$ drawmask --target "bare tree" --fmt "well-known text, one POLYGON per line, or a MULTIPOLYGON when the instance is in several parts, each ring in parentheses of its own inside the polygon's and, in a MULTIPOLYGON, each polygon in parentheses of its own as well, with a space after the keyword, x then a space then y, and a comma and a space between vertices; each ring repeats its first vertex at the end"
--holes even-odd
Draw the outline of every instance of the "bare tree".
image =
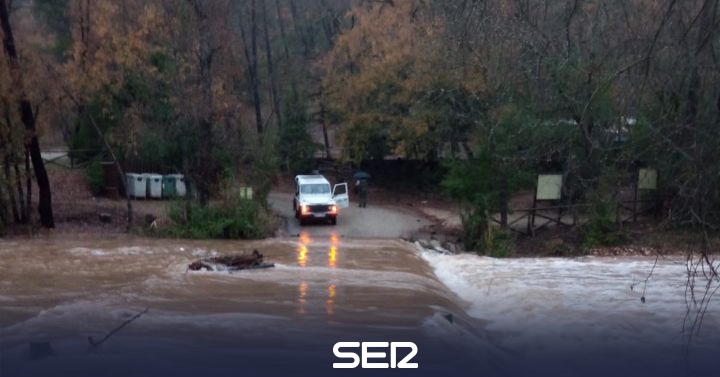
POLYGON ((219 48, 214 48, 211 44, 211 36, 209 8, 213 1, 197 0, 190 0, 196 19, 199 38, 199 51, 198 60, 201 103, 197 110, 197 114, 201 141, 199 145, 198 157, 194 169, 200 204, 205 207, 209 203, 211 182, 213 177, 214 167, 212 163, 214 110, 213 95, 213 58, 219 48))
POLYGON ((280 0, 275 0, 275 4, 276 8, 278 23, 280 29, 281 37, 283 44, 286 62, 289 61, 290 57, 285 28, 285 23, 283 18, 280 4, 280 0))
POLYGON ((270 88, 273 108, 277 121, 278 127, 282 129, 282 116, 280 104, 280 97, 272 53, 272 47, 269 34, 269 20, 267 15, 267 11, 265 3, 266 0, 261 0, 261 4, 263 17, 263 26, 265 47, 268 71, 270 82, 270 88))
POLYGON ((241 15, 240 26, 241 38, 243 42, 243 46, 248 68, 247 72, 249 88, 252 98, 255 111, 256 125, 256 129, 259 137, 262 137, 264 126, 261 104, 260 91, 260 83, 258 69, 257 46, 257 33, 256 10, 256 0, 250 0, 249 19, 250 25, 249 38, 246 34, 244 20, 241 15))

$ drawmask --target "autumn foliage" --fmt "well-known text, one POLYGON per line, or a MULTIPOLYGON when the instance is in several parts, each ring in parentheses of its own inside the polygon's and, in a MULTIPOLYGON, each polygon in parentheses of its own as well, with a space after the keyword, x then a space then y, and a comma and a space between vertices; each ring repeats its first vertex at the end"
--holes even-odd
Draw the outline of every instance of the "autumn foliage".
MULTIPOLYGON (((13 71, 7 58, 0 63, 2 147, 2 223, 22 221, 31 199, 26 179, 40 173, 31 158, 26 162, 27 131, 19 103, 26 98, 40 143, 69 149, 73 157, 87 163, 116 156, 122 166, 140 162, 187 174, 203 206, 217 195, 222 182, 239 181, 268 190, 276 169, 307 170, 318 156, 356 166, 369 159, 403 158, 437 163, 491 166, 492 180, 484 189, 488 211, 504 211, 506 198, 526 185, 524 177, 540 171, 561 171, 567 183, 563 199, 573 203, 591 197, 615 201, 613 188, 626 184, 628 174, 642 166, 653 166, 662 172, 662 195, 671 199, 672 223, 720 224, 716 186, 717 137, 718 105, 717 32, 718 4, 716 0, 505 1, 365 0, 239 0, 127 0, 33 0, 9 10, 9 24, 15 32, 19 70, 13 71), (21 72, 24 85, 20 89, 15 72, 21 72)), ((468 203, 478 198, 457 198, 468 203)))

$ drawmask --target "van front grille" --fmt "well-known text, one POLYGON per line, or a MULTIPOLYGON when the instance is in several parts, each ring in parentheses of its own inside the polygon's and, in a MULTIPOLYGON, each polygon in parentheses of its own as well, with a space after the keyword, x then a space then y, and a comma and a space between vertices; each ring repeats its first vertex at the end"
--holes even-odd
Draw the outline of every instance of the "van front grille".
POLYGON ((311 205, 310 207, 310 211, 313 213, 321 213, 328 212, 329 210, 329 206, 327 205, 311 205))

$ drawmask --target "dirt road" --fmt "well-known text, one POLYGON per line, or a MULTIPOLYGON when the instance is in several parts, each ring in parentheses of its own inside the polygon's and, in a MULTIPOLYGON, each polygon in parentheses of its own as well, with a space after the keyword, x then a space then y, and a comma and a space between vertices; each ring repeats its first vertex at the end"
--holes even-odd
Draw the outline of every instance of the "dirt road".
POLYGON ((284 236, 296 236, 304 232, 314 237, 335 235, 351 238, 405 238, 409 237, 431 223, 426 218, 407 209, 399 206, 380 206, 369 203, 367 208, 358 208, 356 203, 351 202, 350 208, 341 209, 336 226, 321 223, 308 225, 301 227, 298 220, 294 218, 292 206, 293 198, 291 193, 273 192, 267 197, 273 209, 284 217, 285 223, 280 234, 284 236))

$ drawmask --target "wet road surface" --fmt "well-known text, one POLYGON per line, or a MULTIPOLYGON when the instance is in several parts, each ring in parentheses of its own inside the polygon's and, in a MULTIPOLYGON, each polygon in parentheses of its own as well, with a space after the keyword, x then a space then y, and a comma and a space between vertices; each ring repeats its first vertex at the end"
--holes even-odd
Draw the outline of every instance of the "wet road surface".
POLYGON ((329 237, 333 235, 351 238, 377 238, 388 239, 407 238, 431 223, 428 220, 414 212, 399 206, 382 206, 374 205, 371 200, 366 208, 358 208, 356 202, 352 202, 348 208, 340 209, 337 225, 333 226, 319 221, 310 225, 300 226, 298 220, 294 218, 294 214, 292 206, 293 198, 291 193, 272 192, 268 199, 274 211, 284 217, 285 221, 282 235, 296 236, 303 232, 315 236, 329 237))

